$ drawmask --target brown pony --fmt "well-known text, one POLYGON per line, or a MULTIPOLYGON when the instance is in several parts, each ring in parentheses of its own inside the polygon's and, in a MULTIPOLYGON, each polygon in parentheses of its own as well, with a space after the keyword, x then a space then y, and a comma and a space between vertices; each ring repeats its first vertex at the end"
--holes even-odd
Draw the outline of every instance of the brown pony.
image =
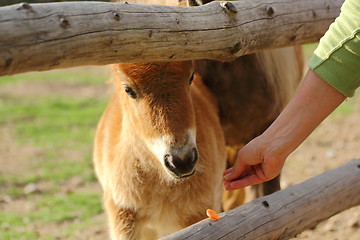
POLYGON ((104 192, 104 204, 109 220, 112 239, 156 239, 181 229, 206 217, 205 211, 208 207, 221 212, 222 184, 222 173, 225 169, 226 161, 225 143, 218 116, 216 101, 197 75, 194 76, 192 62, 171 62, 169 63, 138 63, 113 65, 114 73, 115 91, 99 124, 96 136, 94 158, 96 172, 104 192))

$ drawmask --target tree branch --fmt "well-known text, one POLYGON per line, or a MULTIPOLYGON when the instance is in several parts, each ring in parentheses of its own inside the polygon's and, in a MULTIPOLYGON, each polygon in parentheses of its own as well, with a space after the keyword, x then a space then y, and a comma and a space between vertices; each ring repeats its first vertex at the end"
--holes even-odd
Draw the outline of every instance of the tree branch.
POLYGON ((206 219, 165 238, 162 240, 205 239, 220 239, 224 240, 241 239, 288 239, 293 237, 307 229, 309 229, 324 220, 344 210, 360 204, 360 159, 350 162, 336 169, 331 170, 304 182, 255 200, 232 210, 220 214, 221 219, 217 221, 206 219))
POLYGON ((261 50, 317 41, 324 33, 330 24, 339 15, 340 7, 344 0, 279 0, 268 3, 263 0, 242 0, 229 3, 215 2, 199 7, 182 7, 128 4, 121 3, 79 2, 36 4, 21 4, 0 8, 0 76, 30 71, 35 71, 86 65, 102 65, 120 62, 162 61, 201 59, 231 60, 239 56, 261 50))

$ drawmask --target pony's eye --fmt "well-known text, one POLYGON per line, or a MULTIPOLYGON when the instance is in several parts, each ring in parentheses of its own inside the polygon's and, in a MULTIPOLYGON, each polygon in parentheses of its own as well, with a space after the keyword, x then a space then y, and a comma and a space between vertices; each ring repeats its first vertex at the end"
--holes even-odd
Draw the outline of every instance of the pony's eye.
POLYGON ((128 86, 124 86, 125 90, 125 91, 128 95, 129 96, 134 99, 137 97, 137 96, 135 92, 132 88, 128 86))
POLYGON ((194 78, 194 72, 193 72, 189 80, 189 84, 191 84, 194 78))

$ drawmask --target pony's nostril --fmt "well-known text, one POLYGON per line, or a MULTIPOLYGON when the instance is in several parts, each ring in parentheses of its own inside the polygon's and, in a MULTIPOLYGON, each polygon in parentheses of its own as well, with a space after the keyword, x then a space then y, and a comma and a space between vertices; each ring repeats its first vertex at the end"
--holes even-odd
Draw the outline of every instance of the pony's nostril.
POLYGON ((172 162, 172 157, 168 154, 167 153, 164 157, 164 162, 166 167, 170 170, 174 172, 176 169, 176 168, 172 162))

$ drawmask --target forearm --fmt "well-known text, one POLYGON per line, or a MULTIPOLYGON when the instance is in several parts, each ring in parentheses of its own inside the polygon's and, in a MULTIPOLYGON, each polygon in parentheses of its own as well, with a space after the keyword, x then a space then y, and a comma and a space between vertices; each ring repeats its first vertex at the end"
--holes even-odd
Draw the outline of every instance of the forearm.
POLYGON ((323 120, 346 99, 346 97, 319 77, 313 71, 309 70, 295 95, 290 102, 279 116, 267 130, 262 135, 262 139, 267 147, 267 152, 275 156, 282 156, 284 159, 300 145, 323 120))
POLYGON ((295 95, 279 116, 267 130, 261 135, 251 141, 239 151, 236 162, 233 167, 224 172, 224 185, 225 189, 230 190, 236 189, 256 184, 273 179, 279 174, 288 155, 296 149, 324 119, 337 107, 344 101, 346 97, 322 79, 311 70, 309 70, 295 95))
POLYGON ((331 26, 329 30, 321 40, 309 63, 311 69, 305 77, 295 96, 273 124, 264 134, 263 139, 274 142, 269 143, 271 147, 270 151, 274 151, 285 158, 301 144, 310 134, 338 105, 345 100, 345 95, 349 97, 353 96, 356 88, 360 86, 360 69, 359 65, 360 57, 360 2, 357 0, 346 0, 341 9, 341 14, 331 26))

